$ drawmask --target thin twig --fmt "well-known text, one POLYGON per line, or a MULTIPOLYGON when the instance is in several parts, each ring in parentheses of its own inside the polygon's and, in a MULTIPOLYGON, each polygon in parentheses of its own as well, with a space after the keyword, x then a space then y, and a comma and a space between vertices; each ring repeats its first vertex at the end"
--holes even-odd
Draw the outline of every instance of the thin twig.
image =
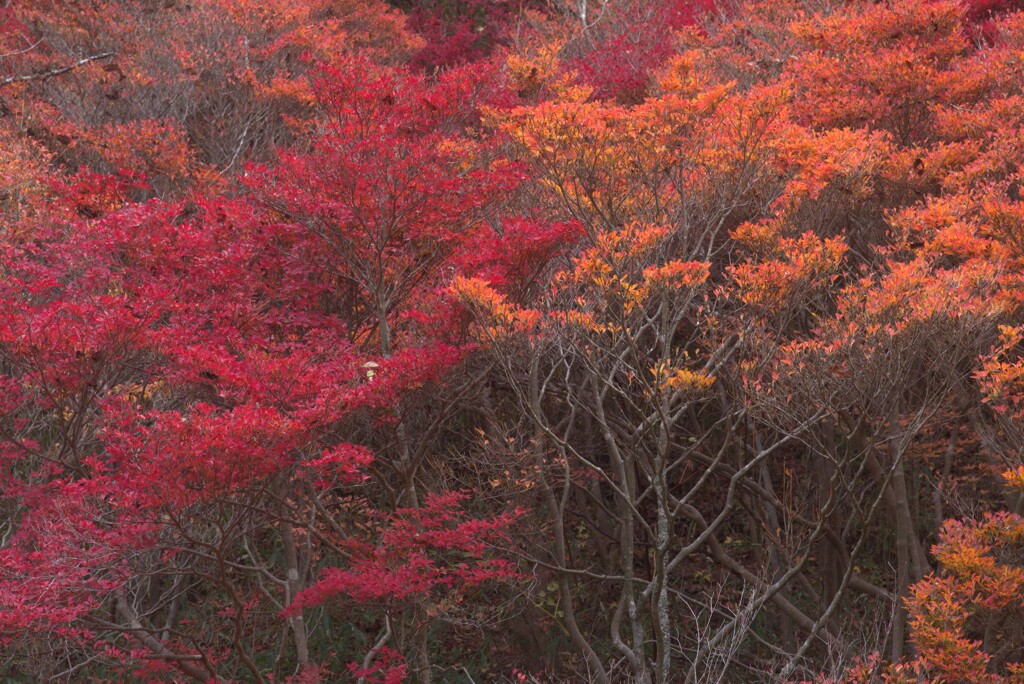
POLYGON ((16 76, 9 77, 0 81, 0 86, 3 86, 18 82, 24 82, 36 80, 43 80, 48 78, 66 73, 91 62, 112 57, 116 54, 113 51, 90 56, 71 64, 45 71, 16 76))

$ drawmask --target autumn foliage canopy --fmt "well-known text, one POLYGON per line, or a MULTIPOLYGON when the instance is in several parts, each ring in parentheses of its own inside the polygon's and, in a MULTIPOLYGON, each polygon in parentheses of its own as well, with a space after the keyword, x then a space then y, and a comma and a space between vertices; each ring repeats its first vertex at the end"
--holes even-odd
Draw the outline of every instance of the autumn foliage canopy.
POLYGON ((1024 3, 1006 0, 22 0, 0 6, 0 672, 5 681, 282 682, 637 682, 1024 683, 1024 3))

